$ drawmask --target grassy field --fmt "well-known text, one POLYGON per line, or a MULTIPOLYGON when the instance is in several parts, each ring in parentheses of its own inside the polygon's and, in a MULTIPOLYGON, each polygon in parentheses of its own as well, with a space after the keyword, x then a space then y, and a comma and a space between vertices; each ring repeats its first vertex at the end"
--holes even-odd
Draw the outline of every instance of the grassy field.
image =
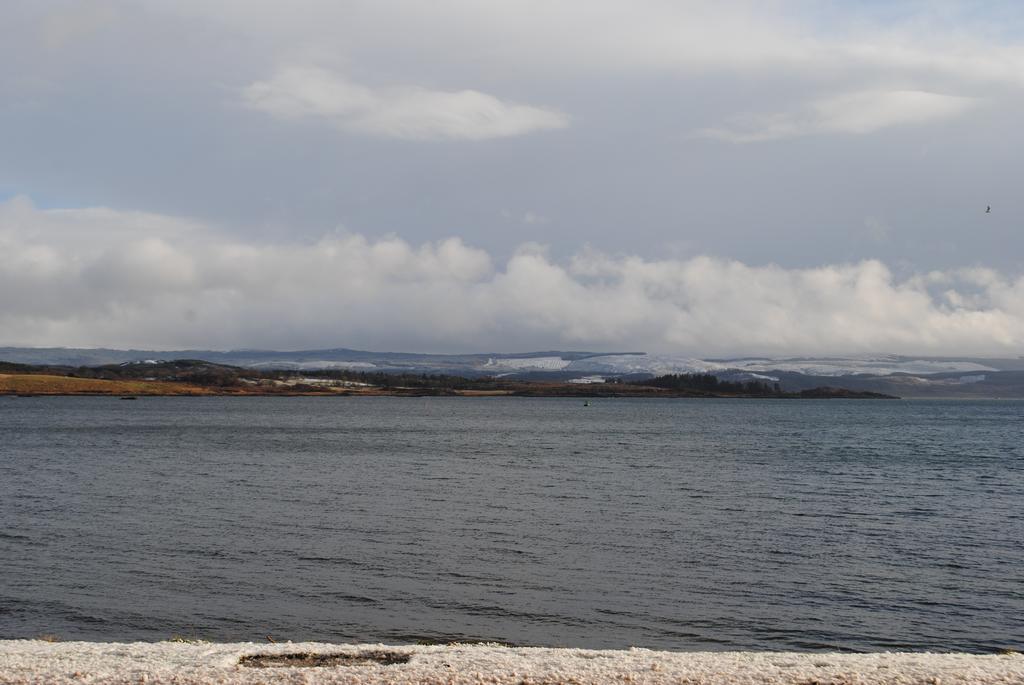
POLYGON ((140 395, 205 395, 214 394, 208 389, 188 384, 160 381, 131 381, 88 379, 64 376, 33 374, 0 374, 0 394, 39 395, 54 395, 87 394, 129 396, 140 395))

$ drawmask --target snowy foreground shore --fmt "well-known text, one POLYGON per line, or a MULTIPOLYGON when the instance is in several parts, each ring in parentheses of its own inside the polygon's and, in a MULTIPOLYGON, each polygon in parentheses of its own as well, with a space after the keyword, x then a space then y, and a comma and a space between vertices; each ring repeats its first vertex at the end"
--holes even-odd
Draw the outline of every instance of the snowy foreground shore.
POLYGON ((988 655, 895 653, 861 655, 753 652, 679 653, 634 649, 623 651, 503 647, 492 645, 401 646, 306 643, 269 644, 122 643, 50 642, 14 640, 0 642, 0 683, 170 683, 179 684, 288 683, 417 684, 506 683, 518 685, 628 683, 858 685, 881 684, 1024 684, 1024 654, 988 655))

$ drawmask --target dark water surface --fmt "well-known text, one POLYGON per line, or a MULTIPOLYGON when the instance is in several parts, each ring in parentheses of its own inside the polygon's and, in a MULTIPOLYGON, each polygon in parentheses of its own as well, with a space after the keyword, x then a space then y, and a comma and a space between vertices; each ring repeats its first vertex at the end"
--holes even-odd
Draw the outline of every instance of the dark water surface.
POLYGON ((987 651, 1024 645, 1024 403, 1007 401, 596 400, 525 399, 271 398, 0 398, 0 638, 31 637, 50 632, 64 639, 165 639, 178 635, 216 640, 317 639, 336 641, 497 640, 520 644, 681 649, 866 650, 914 649, 987 651))

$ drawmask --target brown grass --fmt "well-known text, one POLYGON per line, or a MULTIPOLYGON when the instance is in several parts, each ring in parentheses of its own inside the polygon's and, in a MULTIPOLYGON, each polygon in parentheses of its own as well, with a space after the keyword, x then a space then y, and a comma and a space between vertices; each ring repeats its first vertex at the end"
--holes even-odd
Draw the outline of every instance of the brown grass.
POLYGON ((142 395, 208 395, 213 393, 208 389, 188 384, 162 381, 122 381, 91 379, 50 375, 22 374, 0 374, 0 394, 43 395, 67 395, 84 394, 129 396, 142 395))

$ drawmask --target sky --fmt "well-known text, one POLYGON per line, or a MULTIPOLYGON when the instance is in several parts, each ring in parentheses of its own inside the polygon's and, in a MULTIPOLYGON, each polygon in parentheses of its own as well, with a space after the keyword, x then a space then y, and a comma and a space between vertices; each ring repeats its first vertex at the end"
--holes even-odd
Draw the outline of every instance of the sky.
POLYGON ((692 356, 881 354, 1018 356, 1024 352, 1024 126, 1024 9, 1019 2, 574 0, 94 0, 8 0, 0 6, 0 345, 144 348, 350 348, 431 352, 509 352, 548 349, 635 350, 692 356))

